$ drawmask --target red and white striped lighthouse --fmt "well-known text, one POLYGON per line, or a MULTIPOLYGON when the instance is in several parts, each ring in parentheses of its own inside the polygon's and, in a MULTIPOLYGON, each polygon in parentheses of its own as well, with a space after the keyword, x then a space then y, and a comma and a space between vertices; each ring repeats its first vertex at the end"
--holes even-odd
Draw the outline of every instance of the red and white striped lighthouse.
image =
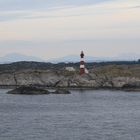
POLYGON ((85 67, 84 56, 84 52, 82 50, 80 56, 81 57, 80 66, 80 75, 85 74, 85 67))

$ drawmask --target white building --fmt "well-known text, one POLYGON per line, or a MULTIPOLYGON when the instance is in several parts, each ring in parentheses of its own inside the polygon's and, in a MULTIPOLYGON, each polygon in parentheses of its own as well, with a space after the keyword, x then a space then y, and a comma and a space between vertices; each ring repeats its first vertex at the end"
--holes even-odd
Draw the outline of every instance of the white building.
POLYGON ((76 71, 74 67, 66 67, 65 70, 72 72, 76 71))
POLYGON ((88 74, 89 72, 87 68, 85 68, 85 73, 88 74))

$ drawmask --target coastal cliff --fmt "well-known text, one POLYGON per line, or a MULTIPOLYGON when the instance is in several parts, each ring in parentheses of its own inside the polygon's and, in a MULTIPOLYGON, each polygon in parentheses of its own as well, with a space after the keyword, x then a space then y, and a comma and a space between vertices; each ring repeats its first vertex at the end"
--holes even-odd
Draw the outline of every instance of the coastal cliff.
POLYGON ((29 62, 19 62, 21 63, 16 63, 4 65, 0 64, 0 86, 12 86, 31 85, 35 85, 49 87, 62 87, 83 88, 140 88, 140 66, 139 64, 129 65, 117 65, 113 64, 105 65, 91 67, 87 70, 89 70, 89 74, 79 75, 79 71, 78 67, 74 65, 75 71, 69 71, 65 69, 65 65, 61 67, 61 65, 59 68, 59 64, 55 65, 51 64, 51 68, 49 63, 47 66, 45 63, 39 64, 41 63, 29 62))

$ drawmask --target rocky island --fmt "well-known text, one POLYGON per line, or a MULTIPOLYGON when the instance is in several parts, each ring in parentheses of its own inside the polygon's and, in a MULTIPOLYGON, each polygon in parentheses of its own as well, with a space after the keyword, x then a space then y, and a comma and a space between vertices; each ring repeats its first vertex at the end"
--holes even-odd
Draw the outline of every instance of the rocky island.
POLYGON ((13 90, 8 91, 7 94, 15 94, 28 95, 37 95, 46 94, 50 94, 50 92, 49 91, 42 88, 39 88, 31 86, 22 86, 17 88, 16 88, 13 90))
MULTIPOLYGON (((88 74, 80 75, 79 72, 79 63, 72 63, 64 64, 66 63, 54 64, 49 63, 29 62, 16 62, 18 63, 5 64, 1 64, 0 67, 0 87, 19 86, 34 85, 34 86, 52 88, 82 88, 103 89, 101 88, 113 89, 138 90, 136 91, 140 90, 140 63, 136 62, 131 63, 125 62, 117 63, 119 62, 101 63, 87 63, 86 66, 89 72, 88 74)), ((45 91, 41 91, 42 93, 45 91)))
POLYGON ((49 91, 44 88, 39 87, 30 85, 26 86, 21 86, 7 92, 7 94, 13 94, 28 95, 41 95, 45 94, 43 95, 52 94, 70 94, 70 91, 69 91, 65 89, 56 89, 58 90, 51 92, 53 91, 49 91))

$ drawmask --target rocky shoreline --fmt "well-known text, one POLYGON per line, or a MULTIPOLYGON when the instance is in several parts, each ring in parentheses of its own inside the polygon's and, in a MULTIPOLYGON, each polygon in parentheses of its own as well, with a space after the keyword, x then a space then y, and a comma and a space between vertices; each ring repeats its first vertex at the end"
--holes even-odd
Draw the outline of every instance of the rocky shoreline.
POLYGON ((19 68, 19 64, 17 64, 17 68, 15 63, 12 67, 12 63, 11 65, 11 69, 6 68, 5 64, 4 66, 5 68, 1 67, 4 65, 0 65, 0 88, 7 88, 11 87, 11 88, 15 87, 31 85, 39 87, 49 88, 53 88, 55 89, 59 88, 78 89, 91 89, 96 90, 100 89, 119 90, 136 91, 140 91, 140 65, 108 65, 89 68, 89 74, 79 75, 79 68, 75 67, 74 66, 75 71, 69 71, 65 69, 65 67, 52 68, 48 67, 40 67, 40 63, 34 68, 32 68, 30 62, 25 65, 25 63, 21 64, 22 68, 19 68), (28 69, 26 65, 27 65, 28 64, 28 69))
MULTIPOLYGON (((136 92, 140 92, 140 87, 135 87, 123 88, 109 87, 97 87, 99 88, 91 87, 51 87, 39 86, 42 88, 49 90, 66 89, 69 91, 70 90, 108 90, 119 91, 123 91, 132 92, 130 91, 136 92)), ((19 87, 21 86, 19 85, 20 86, 14 85, 10 86, 4 85, 2 86, 0 86, 0 89, 15 89, 19 87)), ((24 86, 28 86, 26 85, 21 85, 24 86)))
POLYGON ((139 88, 140 86, 140 80, 139 78, 131 77, 114 77, 110 78, 104 77, 100 77, 94 76, 89 74, 80 76, 81 75, 67 76, 62 76, 56 75, 51 73, 50 76, 48 73, 44 74, 44 72, 43 72, 38 75, 36 75, 36 72, 22 72, 21 75, 19 73, 14 75, 12 74, 1 74, 0 77, 0 85, 1 87, 11 86, 31 85, 33 85, 45 87, 60 87, 79 88, 139 88))

